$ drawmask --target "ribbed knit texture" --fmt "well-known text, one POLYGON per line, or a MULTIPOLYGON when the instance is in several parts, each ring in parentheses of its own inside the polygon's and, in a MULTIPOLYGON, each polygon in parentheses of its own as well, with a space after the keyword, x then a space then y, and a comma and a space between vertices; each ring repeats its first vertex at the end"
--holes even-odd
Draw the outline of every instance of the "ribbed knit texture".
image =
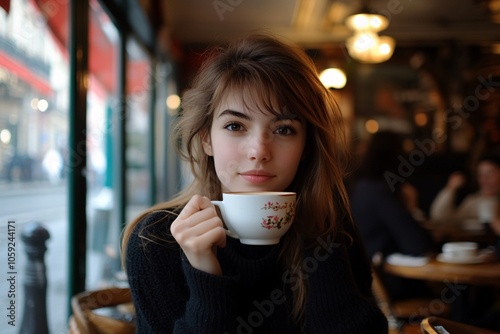
POLYGON ((309 293, 305 313, 305 325, 303 331, 291 320, 290 312, 292 300, 291 295, 297 280, 278 265, 278 256, 281 246, 250 246, 241 244, 238 240, 228 238, 226 248, 218 249, 217 253, 224 275, 216 276, 194 269, 183 255, 178 244, 157 240, 149 241, 137 235, 166 237, 172 219, 166 212, 156 212, 145 217, 137 226, 129 241, 126 257, 127 272, 137 314, 138 333, 208 333, 212 334, 245 333, 387 333, 387 322, 375 303, 371 290, 371 274, 368 262, 356 231, 348 231, 354 238, 354 244, 347 249, 343 243, 324 240, 317 247, 305 252, 303 266, 307 274, 309 293))

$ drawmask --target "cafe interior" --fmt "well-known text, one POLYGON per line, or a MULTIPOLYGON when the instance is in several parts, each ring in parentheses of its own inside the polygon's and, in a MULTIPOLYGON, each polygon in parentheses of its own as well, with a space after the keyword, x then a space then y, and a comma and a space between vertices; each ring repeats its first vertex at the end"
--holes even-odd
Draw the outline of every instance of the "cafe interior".
MULTIPOLYGON (((209 0, 124 0, 52 1, 30 0, 55 40, 68 62, 68 106, 66 114, 68 151, 82 153, 78 157, 91 164, 97 135, 88 130, 94 127, 92 106, 99 106, 89 92, 98 97, 111 93, 132 98, 108 102, 102 114, 118 124, 109 135, 118 140, 109 144, 106 130, 100 139, 107 147, 102 156, 108 163, 102 180, 88 173, 85 164, 72 164, 62 180, 67 186, 67 268, 64 280, 68 311, 63 320, 70 333, 134 333, 136 329, 131 295, 118 263, 119 241, 123 225, 148 206, 167 199, 180 189, 186 179, 182 165, 164 144, 168 137, 168 125, 179 110, 179 98, 205 60, 210 47, 227 43, 251 33, 273 34, 303 48, 316 65, 321 81, 332 92, 341 111, 351 155, 351 171, 345 185, 354 184, 357 170, 371 138, 379 132, 390 131, 401 135, 405 155, 399 157, 399 173, 417 190, 420 218, 414 220, 432 236, 435 247, 433 255, 384 254, 373 259, 373 290, 379 306, 388 320, 390 333, 500 333, 500 261, 498 257, 498 236, 490 221, 473 225, 471 216, 455 224, 431 219, 432 204, 453 173, 460 171, 466 179, 454 202, 456 206, 479 187, 476 177, 481 156, 500 154, 500 0, 209 0), (431 298, 394 299, 384 279, 387 275, 424 282, 434 293, 431 298), (114 196, 101 189, 97 197, 110 205, 94 206, 93 188, 99 179, 114 196), (466 260, 443 257, 446 249, 460 246, 467 248, 449 252, 471 252, 466 260), (117 117, 133 107, 143 108, 136 115, 117 117), (471 315, 485 294, 488 306, 471 315), (99 267, 99 283, 87 272, 99 267), (95 260, 95 253, 103 254, 105 260, 95 260), (136 131, 132 122, 139 128, 143 123, 145 131, 136 131), (106 220, 105 230, 96 223, 106 220), (84 150, 80 142, 88 142, 84 150)), ((49 322, 30 317, 25 306, 25 322, 55 323, 52 309, 43 310, 49 322)), ((0 2, 10 16, 16 10, 15 0, 0 2)))
POLYGON ((182 73, 180 87, 185 87, 203 60, 203 50, 215 43, 226 43, 250 32, 269 32, 283 37, 305 49, 316 64, 319 73, 333 81, 325 83, 334 93, 343 115, 348 139, 354 157, 362 151, 363 145, 371 134, 380 130, 395 130, 406 136, 405 146, 408 151, 419 150, 418 143, 431 143, 428 150, 423 148, 424 157, 413 175, 422 193, 421 206, 426 213, 434 196, 445 183, 447 174, 457 169, 473 171, 476 158, 485 151, 498 150, 500 139, 499 125, 500 95, 498 90, 487 85, 495 86, 500 70, 498 1, 395 1, 359 1, 306 0, 298 1, 218 1, 201 4, 197 1, 167 1, 160 11, 151 4, 148 11, 156 13, 160 42, 177 56, 182 73), (371 18, 355 17, 356 14, 378 14, 382 21, 372 26, 366 24, 371 18))

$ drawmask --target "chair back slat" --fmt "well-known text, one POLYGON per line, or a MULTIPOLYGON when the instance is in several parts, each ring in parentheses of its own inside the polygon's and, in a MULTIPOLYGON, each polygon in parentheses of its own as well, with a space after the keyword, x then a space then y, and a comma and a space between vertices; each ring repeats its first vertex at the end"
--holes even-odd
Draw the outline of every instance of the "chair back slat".
POLYGON ((500 334, 500 332, 497 332, 466 324, 455 321, 448 319, 437 317, 426 317, 421 322, 421 329, 424 334, 485 334, 500 334))
POLYGON ((129 288, 108 288, 104 289, 82 292, 72 297, 71 303, 73 315, 70 319, 69 334, 131 334, 135 333, 136 326, 134 321, 128 321, 96 313, 96 310, 110 307, 127 306, 122 308, 129 310, 127 311, 133 315, 132 298, 129 288))

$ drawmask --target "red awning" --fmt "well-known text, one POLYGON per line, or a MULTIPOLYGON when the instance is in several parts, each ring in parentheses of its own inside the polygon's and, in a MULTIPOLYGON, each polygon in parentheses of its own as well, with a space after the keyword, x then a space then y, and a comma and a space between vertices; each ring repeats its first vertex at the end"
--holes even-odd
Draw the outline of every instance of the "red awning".
MULTIPOLYGON (((90 76, 98 80, 108 93, 116 91, 116 75, 117 67, 116 63, 117 57, 113 46, 105 34, 102 29, 103 22, 99 22, 99 19, 109 19, 102 14, 96 19, 96 13, 92 12, 101 7, 93 0, 91 4, 91 13, 89 20, 89 68, 90 76)), ((46 19, 52 34, 65 54, 68 55, 69 41, 69 1, 39 0, 32 0, 41 13, 46 19)))
POLYGON ((10 0, 0 0, 0 7, 4 9, 8 14, 10 10, 10 0))
POLYGON ((45 96, 49 96, 52 92, 51 87, 47 79, 33 73, 26 68, 26 66, 12 58, 11 56, 4 52, 0 50, 0 66, 5 68, 17 76, 22 80, 29 84, 40 93, 45 96))
POLYGON ((34 5, 47 20, 48 25, 56 42, 60 48, 63 53, 67 55, 68 40, 69 40, 68 36, 69 30, 68 24, 69 6, 68 8, 69 1, 38 0, 30 0, 34 5))
MULTIPOLYGON (((99 81, 104 88, 109 94, 113 94, 117 92, 118 67, 118 45, 108 37, 103 28, 105 25, 112 24, 109 18, 96 0, 90 0, 89 35, 89 69, 90 75, 99 81)), ((45 17, 51 32, 66 55, 69 45, 69 1, 37 0, 31 0, 45 17)), ((148 61, 142 59, 137 61, 129 60, 129 76, 127 80, 127 92, 132 93, 146 89, 145 84, 149 75, 148 61)))

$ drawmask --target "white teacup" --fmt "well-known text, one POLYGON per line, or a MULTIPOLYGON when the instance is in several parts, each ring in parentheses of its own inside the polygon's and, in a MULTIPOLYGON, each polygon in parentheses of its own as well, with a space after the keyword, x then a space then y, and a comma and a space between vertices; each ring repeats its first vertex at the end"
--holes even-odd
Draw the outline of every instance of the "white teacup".
POLYGON ((442 250, 444 257, 450 260, 464 260, 474 258, 476 255, 477 257, 478 245, 476 242, 449 242, 442 245, 442 250))
POLYGON ((232 193, 223 193, 223 201, 212 201, 212 203, 218 207, 223 221, 227 228, 226 232, 228 236, 239 239, 241 243, 252 245, 266 245, 277 244, 282 236, 287 232, 294 220, 295 216, 296 193, 292 192, 236 192, 232 193))

